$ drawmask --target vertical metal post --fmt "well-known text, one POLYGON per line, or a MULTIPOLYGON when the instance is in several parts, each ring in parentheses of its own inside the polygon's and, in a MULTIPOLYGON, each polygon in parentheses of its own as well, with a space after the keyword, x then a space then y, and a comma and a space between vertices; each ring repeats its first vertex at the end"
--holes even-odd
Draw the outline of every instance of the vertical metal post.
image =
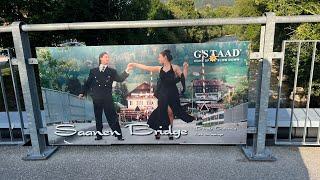
MULTIPOLYGON (((259 113, 258 109, 260 109, 260 100, 261 94, 260 90, 261 88, 262 74, 263 62, 263 58, 259 59, 258 68, 258 75, 256 85, 256 95, 255 112, 255 119, 258 119, 259 115, 259 113)), ((261 26, 260 40, 260 44, 259 51, 261 57, 264 50, 264 41, 266 28, 265 26, 261 26)), ((255 135, 253 135, 253 142, 256 142, 257 140, 257 136, 255 135)), ((253 149, 255 149, 257 144, 253 143, 253 149)), ((254 121, 254 126, 257 127, 257 121, 254 121)))
MULTIPOLYGON (((258 75, 256 85, 256 95, 255 112, 255 120, 258 119, 259 114, 258 110, 260 107, 260 98, 261 94, 260 93, 262 77, 262 73, 260 72, 262 72, 263 64, 262 59, 260 59, 258 65, 258 75)), ((257 137, 255 133, 253 136, 253 142, 256 142, 257 141, 257 137)), ((254 127, 257 127, 258 126, 257 121, 254 121, 254 127)), ((255 143, 253 143, 253 149, 256 149, 257 144, 255 143)))
POLYGON ((12 28, 12 33, 14 45, 16 53, 16 57, 18 61, 18 67, 25 105, 25 107, 28 119, 28 127, 30 134, 32 145, 31 151, 22 159, 27 160, 37 160, 46 159, 58 148, 54 147, 47 146, 47 136, 43 132, 44 128, 41 115, 39 99, 37 89, 35 75, 33 65, 29 63, 28 59, 31 58, 31 52, 29 40, 27 32, 21 31, 22 22, 15 22, 11 24, 12 28))
POLYGON ((272 161, 276 160, 271 154, 270 150, 266 149, 265 145, 267 125, 267 116, 269 97, 270 82, 272 62, 275 30, 275 14, 271 12, 266 13, 266 23, 262 55, 263 57, 261 70, 261 79, 260 86, 257 87, 257 94, 258 92, 257 100, 255 122, 257 131, 254 135, 253 142, 253 148, 247 147, 242 148, 245 154, 249 160, 264 161, 272 161))
POLYGON ((310 100, 312 88, 313 75, 314 67, 314 63, 316 58, 316 54, 317 46, 316 48, 317 42, 314 42, 312 58, 311 65, 309 81, 308 92, 307 100, 306 115, 304 123, 303 139, 303 143, 307 142, 306 141, 307 127, 307 122, 309 114, 309 110, 310 100))
POLYGON ((294 109, 295 101, 296 90, 298 78, 299 63, 300 59, 301 47, 301 40, 298 45, 298 49, 297 58, 295 69, 294 86, 292 96, 293 94, 291 107, 290 122, 289 132, 288 136, 290 142, 292 140, 292 136, 293 122, 294 109))
POLYGON ((283 40, 282 47, 282 51, 283 55, 281 59, 280 60, 279 77, 278 90, 277 107, 276 111, 275 128, 275 133, 274 137, 275 143, 277 143, 278 135, 278 129, 279 115, 279 111, 281 104, 282 85, 283 79, 283 73, 285 57, 286 42, 284 41, 283 40))
POLYGON ((0 68, 0 82, 1 88, 3 99, 4 104, 6 113, 7 114, 8 124, 8 128, 11 142, 13 141, 13 137, 12 128, 11 119, 10 117, 8 104, 7 99, 5 88, 5 86, 2 74, 1 65, 0 68))
POLYGON ((20 92, 18 86, 17 77, 15 72, 13 68, 14 68, 12 64, 12 54, 11 50, 13 49, 9 49, 8 51, 9 57, 9 62, 11 74, 12 82, 13 80, 13 86, 15 94, 15 98, 17 110, 19 114, 20 123, 20 127, 22 139, 22 140, 25 144, 26 140, 24 130, 24 124, 22 112, 20 100, 20 92))

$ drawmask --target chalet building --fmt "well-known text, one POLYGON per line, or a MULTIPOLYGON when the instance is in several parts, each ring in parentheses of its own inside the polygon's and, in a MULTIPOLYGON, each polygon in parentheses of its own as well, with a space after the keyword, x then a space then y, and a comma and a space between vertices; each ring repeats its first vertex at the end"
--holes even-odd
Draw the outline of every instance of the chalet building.
POLYGON ((120 113, 121 119, 132 120, 146 120, 153 110, 157 108, 158 104, 158 100, 154 95, 153 91, 154 87, 149 84, 150 83, 144 82, 128 93, 128 95, 126 99, 127 101, 128 107, 122 108, 120 109, 120 113))
POLYGON ((144 82, 138 86, 130 92, 129 93, 127 97, 128 107, 128 109, 132 109, 137 110, 137 109, 142 110, 151 110, 155 109, 158 105, 157 103, 158 101, 156 97, 154 97, 153 92, 153 87, 151 87, 149 83, 144 82))
POLYGON ((194 94, 197 100, 198 99, 209 100, 216 101, 216 102, 222 99, 223 97, 223 88, 224 84, 223 81, 215 79, 211 80, 205 80, 199 79, 193 81, 194 94))

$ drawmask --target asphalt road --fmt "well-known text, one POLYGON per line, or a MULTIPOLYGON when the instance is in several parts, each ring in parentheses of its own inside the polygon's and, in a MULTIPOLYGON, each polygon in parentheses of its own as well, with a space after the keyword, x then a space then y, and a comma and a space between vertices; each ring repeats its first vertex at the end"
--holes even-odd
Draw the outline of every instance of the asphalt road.
POLYGON ((58 151, 47 160, 41 161, 24 161, 20 159, 27 154, 29 147, 13 146, 0 146, 0 179, 98 179, 194 179, 198 180, 205 179, 303 179, 320 179, 320 147, 271 147, 272 152, 278 160, 274 162, 251 162, 247 160, 238 146, 189 145, 115 145, 113 146, 61 146, 58 151))

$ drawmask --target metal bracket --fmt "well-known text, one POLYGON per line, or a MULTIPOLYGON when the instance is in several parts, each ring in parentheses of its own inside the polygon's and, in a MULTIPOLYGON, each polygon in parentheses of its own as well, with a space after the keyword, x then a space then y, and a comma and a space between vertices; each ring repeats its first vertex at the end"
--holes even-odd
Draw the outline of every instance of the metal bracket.
POLYGON ((29 64, 38 64, 38 60, 35 58, 29 58, 28 61, 29 64))
MULTIPOLYGON (((263 58, 263 53, 259 52, 254 52, 250 53, 250 59, 258 59, 256 60, 261 59, 263 58)), ((272 55, 272 59, 282 59, 284 56, 284 52, 273 52, 272 55)))
POLYGON ((241 145, 241 148, 246 157, 251 161, 276 161, 277 159, 273 156, 271 151, 267 148, 265 148, 263 153, 259 154, 255 153, 255 149, 252 147, 247 146, 243 145, 242 147, 241 145))
MULTIPOLYGON (((48 133, 47 132, 47 128, 45 127, 41 128, 38 129, 39 134, 47 135, 48 133)), ((30 134, 30 129, 24 129, 24 133, 26 134, 30 134)))
POLYGON ((258 52, 253 52, 251 53, 250 54, 250 59, 261 59, 263 57, 262 53, 258 52))
POLYGON ((45 127, 41 128, 39 130, 40 135, 41 134, 47 134, 47 128, 45 127))
MULTIPOLYGON (((247 129, 247 133, 250 134, 256 134, 257 132, 257 128, 255 127, 248 127, 247 129)), ((275 134, 276 133, 276 129, 271 127, 267 127, 266 132, 266 134, 275 134)))
POLYGON ((40 154, 36 153, 28 152, 26 156, 21 159, 28 161, 27 160, 35 161, 33 160, 45 160, 49 158, 58 148, 58 147, 51 146, 47 146, 45 150, 40 154))
MULTIPOLYGON (((35 58, 29 58, 28 60, 28 64, 38 64, 38 60, 35 58)), ((12 63, 12 65, 18 65, 18 60, 16 58, 12 58, 14 59, 11 59, 12 63)))
POLYGON ((280 59, 284 58, 284 52, 273 52, 272 58, 275 59, 280 59))

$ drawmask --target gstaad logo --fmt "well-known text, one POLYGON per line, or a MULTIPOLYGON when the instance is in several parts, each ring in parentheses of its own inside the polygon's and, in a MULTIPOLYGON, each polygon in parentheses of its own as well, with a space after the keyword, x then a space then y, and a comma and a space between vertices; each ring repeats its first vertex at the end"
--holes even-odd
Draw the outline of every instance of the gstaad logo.
POLYGON ((211 49, 213 50, 198 50, 194 51, 193 55, 195 59, 194 60, 195 63, 212 62, 212 63, 219 62, 229 62, 240 61, 239 54, 240 56, 241 50, 241 49, 222 50, 217 50, 211 49))
POLYGON ((241 49, 222 50, 217 50, 211 49, 213 50, 195 50, 193 54, 196 59, 197 57, 197 59, 202 57, 203 54, 204 58, 209 58, 207 57, 214 56, 218 58, 231 57, 233 57, 234 58, 239 56, 241 51, 241 49))

